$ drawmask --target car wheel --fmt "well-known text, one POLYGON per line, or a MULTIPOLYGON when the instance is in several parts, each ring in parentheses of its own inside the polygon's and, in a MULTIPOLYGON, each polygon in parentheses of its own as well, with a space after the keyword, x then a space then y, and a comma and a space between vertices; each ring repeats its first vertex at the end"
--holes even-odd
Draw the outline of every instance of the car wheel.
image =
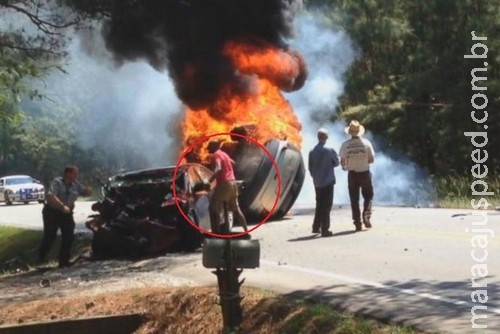
POLYGON ((25 201, 23 202, 25 205, 29 204, 29 201, 25 201))
POLYGON ((38 200, 39 205, 40 204, 43 204, 44 202, 44 200, 38 200))
POLYGON ((12 205, 12 201, 9 196, 9 193, 7 192, 4 193, 5 203, 7 205, 12 205))

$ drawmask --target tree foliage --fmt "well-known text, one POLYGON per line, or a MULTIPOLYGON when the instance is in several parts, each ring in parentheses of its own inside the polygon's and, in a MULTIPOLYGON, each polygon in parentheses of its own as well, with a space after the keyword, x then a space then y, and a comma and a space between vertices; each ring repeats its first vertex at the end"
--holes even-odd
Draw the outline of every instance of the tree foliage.
MULTIPOLYGON (((27 84, 29 80, 41 79, 43 75, 55 69, 62 70, 61 63, 66 54, 65 47, 67 40, 67 29, 79 27, 84 20, 84 16, 78 15, 69 8, 60 6, 62 2, 57 0, 42 0, 38 1, 26 0, 1 0, 0 5, 0 157, 0 165, 4 170, 30 152, 35 154, 28 161, 35 161, 37 157, 36 152, 26 151, 21 151, 20 139, 28 135, 34 135, 33 129, 28 129, 31 120, 27 118, 21 107, 22 101, 26 99, 41 99, 42 95, 38 91, 27 84)), ((39 151, 43 150, 43 146, 34 146, 39 151)))
MULTIPOLYGON (((333 23, 347 31, 359 49, 359 56, 348 72, 346 86, 339 110, 341 117, 347 120, 357 118, 366 123, 369 129, 387 140, 387 146, 405 153, 435 174, 462 173, 469 171, 471 163, 470 153, 473 148, 469 139, 464 136, 464 131, 484 131, 483 126, 473 122, 471 118, 471 98, 474 93, 471 89, 471 70, 476 67, 484 67, 483 61, 464 59, 473 44, 471 30, 478 36, 486 36, 488 49, 487 82, 482 82, 487 88, 489 117, 487 122, 489 135, 488 152, 499 152, 500 142, 496 134, 500 129, 500 117, 497 111, 500 106, 500 41, 496 38, 500 31, 500 7, 497 1, 466 0, 462 1, 430 0, 425 2, 380 0, 342 1, 311 1, 307 3, 310 8, 326 8, 333 23)), ((500 161, 497 155, 491 154, 488 163, 491 171, 499 172, 500 161)))

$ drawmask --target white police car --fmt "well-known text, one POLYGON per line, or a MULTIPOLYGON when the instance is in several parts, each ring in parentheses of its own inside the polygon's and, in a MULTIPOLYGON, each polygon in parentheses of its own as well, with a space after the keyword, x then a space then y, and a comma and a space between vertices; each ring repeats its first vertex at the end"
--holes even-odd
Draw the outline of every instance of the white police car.
POLYGON ((45 190, 43 185, 37 180, 27 175, 13 175, 0 178, 0 202, 5 202, 6 205, 10 205, 14 202, 22 202, 26 204, 33 201, 38 201, 39 203, 43 203, 45 199, 45 190))

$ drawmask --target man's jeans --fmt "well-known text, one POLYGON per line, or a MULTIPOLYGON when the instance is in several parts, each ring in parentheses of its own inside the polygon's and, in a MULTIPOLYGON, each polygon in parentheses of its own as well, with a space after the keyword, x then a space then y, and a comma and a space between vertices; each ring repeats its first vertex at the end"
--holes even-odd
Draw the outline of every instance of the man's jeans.
POLYGON ((370 171, 361 172, 349 171, 348 174, 348 186, 353 222, 356 226, 361 226, 361 221, 365 224, 370 222, 372 211, 372 202, 374 194, 372 183, 372 179, 370 171), (364 200, 363 207, 363 218, 362 221, 359 203, 360 189, 364 200))
POLYGON ((40 261, 44 260, 56 238, 57 232, 60 228, 61 232, 61 242, 59 254, 59 266, 61 267, 69 265, 70 261, 71 249, 74 237, 75 222, 74 222, 72 213, 66 214, 47 205, 45 205, 42 211, 43 223, 44 227, 43 232, 43 236, 39 250, 39 257, 40 261))
POLYGON ((315 214, 312 229, 318 232, 321 227, 321 232, 327 232, 330 227, 330 213, 333 204, 333 200, 334 184, 332 183, 324 187, 315 187, 316 199, 316 203, 315 214))

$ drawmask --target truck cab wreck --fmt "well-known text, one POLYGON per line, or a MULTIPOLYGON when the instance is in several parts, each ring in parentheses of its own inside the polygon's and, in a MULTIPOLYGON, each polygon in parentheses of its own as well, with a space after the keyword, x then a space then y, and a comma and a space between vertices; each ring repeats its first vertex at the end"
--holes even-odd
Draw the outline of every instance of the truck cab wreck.
MULTIPOLYGON (((205 238, 203 231, 211 231, 209 204, 213 186, 207 183, 213 173, 208 167, 198 162, 191 162, 179 165, 177 171, 174 166, 147 169, 122 173, 110 177, 103 187, 102 199, 93 205, 93 210, 98 213, 91 216, 86 225, 94 234, 92 244, 92 259, 125 258, 129 259, 159 256, 167 253, 180 252, 190 252, 200 248, 205 238)), ((271 220, 282 219, 287 213, 299 195, 305 176, 305 170, 300 150, 285 140, 270 140, 265 145, 265 150, 241 140, 237 140, 228 145, 228 153, 236 162, 235 177, 241 181, 239 203, 249 225, 262 221, 266 216, 271 220)), ((234 227, 230 223, 229 232, 234 227)))
POLYGON ((175 183, 173 181, 175 166, 148 169, 124 173, 113 176, 102 187, 102 199, 92 205, 92 210, 98 213, 91 216, 85 225, 93 232, 92 253, 92 259, 123 258, 138 258, 156 256, 171 252, 186 252, 193 251, 200 247, 203 240, 203 234, 192 223, 205 229, 209 226, 208 202, 211 191, 210 186, 203 182, 210 177, 212 172, 201 164, 185 164, 178 167, 175 183), (184 218, 176 204, 176 199, 180 207, 191 223, 184 218), (173 184, 175 184, 175 193, 177 198, 174 199, 173 184))

